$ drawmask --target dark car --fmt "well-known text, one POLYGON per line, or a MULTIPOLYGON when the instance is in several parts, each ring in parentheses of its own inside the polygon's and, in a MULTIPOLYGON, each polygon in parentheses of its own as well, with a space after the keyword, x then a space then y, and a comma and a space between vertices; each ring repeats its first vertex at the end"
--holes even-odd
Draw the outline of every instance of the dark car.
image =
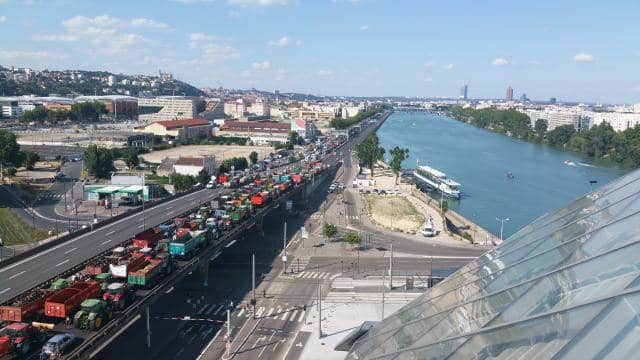
POLYGON ((42 352, 48 355, 57 354, 63 354, 67 351, 77 342, 78 338, 74 334, 70 333, 62 333, 54 336, 46 342, 42 349, 42 352))

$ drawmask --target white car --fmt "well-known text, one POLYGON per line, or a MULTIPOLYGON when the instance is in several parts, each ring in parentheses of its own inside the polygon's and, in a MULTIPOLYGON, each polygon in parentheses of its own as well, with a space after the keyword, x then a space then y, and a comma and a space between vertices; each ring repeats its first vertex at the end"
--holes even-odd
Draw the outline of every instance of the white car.
POLYGON ((213 189, 215 186, 213 182, 208 182, 206 185, 206 189, 213 189))

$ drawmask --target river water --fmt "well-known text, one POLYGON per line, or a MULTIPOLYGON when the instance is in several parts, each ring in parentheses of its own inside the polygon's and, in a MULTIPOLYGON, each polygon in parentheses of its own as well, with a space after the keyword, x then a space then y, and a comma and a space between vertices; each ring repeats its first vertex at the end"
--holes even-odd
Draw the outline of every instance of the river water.
POLYGON ((381 144, 387 151, 385 158, 389 160, 389 150, 396 146, 410 149, 410 156, 403 164, 403 168, 415 168, 417 159, 421 165, 428 165, 444 172, 451 178, 462 184, 462 196, 460 200, 448 200, 449 207, 493 233, 499 236, 500 224, 495 218, 509 218, 504 227, 505 238, 543 214, 559 207, 599 186, 604 184, 628 172, 608 163, 596 162, 575 154, 501 135, 439 115, 417 112, 395 112, 389 117, 378 131, 381 144), (565 160, 573 161, 573 165, 565 165, 565 160), (510 171, 514 177, 510 179, 506 174, 510 171), (597 180, 597 184, 591 185, 590 180, 597 180))

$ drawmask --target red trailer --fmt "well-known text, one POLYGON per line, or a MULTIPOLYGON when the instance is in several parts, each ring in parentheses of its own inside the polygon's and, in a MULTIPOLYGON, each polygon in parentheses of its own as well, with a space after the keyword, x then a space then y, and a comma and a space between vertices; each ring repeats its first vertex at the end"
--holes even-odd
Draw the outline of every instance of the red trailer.
POLYGON ((229 176, 225 174, 221 175, 219 175, 216 180, 219 184, 223 184, 229 181, 229 176))
POLYGON ((132 243, 134 247, 141 248, 155 248, 157 242, 162 239, 162 233, 154 228, 145 231, 139 234, 134 238, 132 243))
POLYGON ((302 182, 302 176, 299 174, 293 174, 292 177, 292 181, 296 184, 298 185, 299 184, 302 182))
POLYGON ((79 307, 80 303, 86 299, 98 297, 100 292, 100 287, 98 283, 94 281, 78 281, 66 288, 54 293, 46 298, 44 305, 44 311, 47 316, 58 318, 66 318, 67 316, 71 317, 72 313, 79 307))
POLYGON ((0 307, 0 321, 7 322, 24 322, 39 312, 43 308, 45 297, 45 292, 39 289, 33 289, 28 292, 15 298, 6 305, 0 307))
POLYGON ((264 191, 264 192, 257 193, 255 194, 251 197, 251 201, 252 205, 257 206, 262 206, 266 204, 269 200, 269 192, 264 191))

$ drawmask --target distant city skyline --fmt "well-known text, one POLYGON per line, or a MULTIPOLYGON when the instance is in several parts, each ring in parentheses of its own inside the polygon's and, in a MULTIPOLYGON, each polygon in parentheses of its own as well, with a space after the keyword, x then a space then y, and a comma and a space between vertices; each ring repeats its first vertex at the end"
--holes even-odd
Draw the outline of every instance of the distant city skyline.
POLYGON ((159 68, 173 73, 180 79, 200 87, 253 88, 327 95, 361 96, 460 97, 461 86, 468 85, 474 98, 504 98, 506 86, 512 86, 517 97, 524 92, 533 100, 556 98, 560 101, 617 103, 640 103, 640 45, 635 46, 640 30, 634 25, 640 6, 636 1, 617 1, 613 7, 610 3, 574 1, 562 2, 538 1, 535 7, 516 3, 479 4, 475 2, 433 3, 415 0, 401 3, 384 0, 329 0, 322 2, 299 0, 170 0, 127 2, 119 0, 109 2, 61 0, 42 1, 0 0, 0 64, 37 68, 101 70, 131 74, 156 74, 159 68))

